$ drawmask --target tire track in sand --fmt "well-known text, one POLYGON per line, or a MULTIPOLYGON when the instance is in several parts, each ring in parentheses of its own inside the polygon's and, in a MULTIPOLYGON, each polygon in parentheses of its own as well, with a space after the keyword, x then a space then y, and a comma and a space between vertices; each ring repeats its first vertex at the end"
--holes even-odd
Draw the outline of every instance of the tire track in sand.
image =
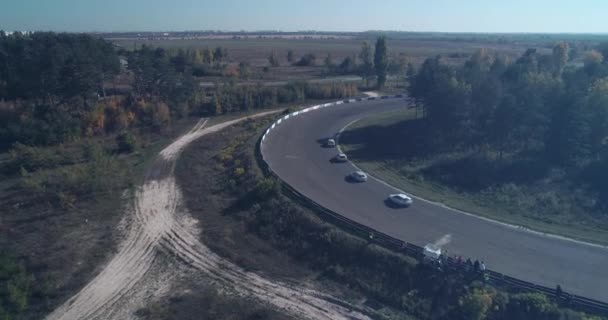
MULTIPOLYGON (((173 175, 176 159, 188 144, 207 134, 213 133, 248 118, 244 117, 205 128, 206 120, 201 120, 186 134, 161 151, 158 158, 147 172, 143 185, 136 190, 132 213, 126 216, 127 234, 117 253, 97 276, 80 291, 51 313, 47 320, 98 319, 111 319, 114 314, 127 314, 132 315, 135 310, 115 310, 121 307, 119 301, 128 298, 129 293, 144 285, 152 264, 162 251, 173 255, 210 280, 243 296, 251 295, 278 308, 297 316, 316 319, 368 319, 366 310, 356 308, 306 286, 297 286, 267 279, 257 274, 245 271, 234 264, 219 257, 198 240, 199 229, 196 221, 185 212, 177 212, 183 197, 173 175)), ((259 117, 278 112, 271 111, 257 114, 250 117, 259 117)))

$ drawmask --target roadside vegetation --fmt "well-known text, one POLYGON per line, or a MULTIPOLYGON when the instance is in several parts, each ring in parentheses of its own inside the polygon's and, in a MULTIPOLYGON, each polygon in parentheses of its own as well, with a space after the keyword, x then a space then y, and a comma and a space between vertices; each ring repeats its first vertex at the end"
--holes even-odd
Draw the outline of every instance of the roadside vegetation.
POLYGON ((10 289, 0 300, 3 319, 39 319, 56 305, 81 288, 112 251, 116 242, 121 213, 128 209, 132 191, 150 161, 170 139, 192 126, 202 116, 221 116, 304 102, 308 99, 335 99, 356 95, 357 87, 352 84, 322 84, 292 83, 280 87, 244 86, 228 81, 212 88, 200 88, 194 78, 198 69, 204 68, 221 73, 225 69, 227 50, 220 47, 195 54, 186 50, 169 51, 145 47, 129 52, 118 50, 110 43, 90 35, 42 33, 7 35, 0 31, 0 249, 3 265, 18 272, 8 271, 2 275, 10 289))
POLYGON ((201 240, 214 251, 247 269, 282 279, 292 279, 323 284, 330 290, 349 296, 351 301, 360 301, 377 312, 376 317, 415 319, 597 319, 565 308, 565 301, 535 293, 517 292, 487 284, 479 273, 450 270, 440 271, 413 258, 381 248, 368 239, 359 238, 323 221, 315 212, 289 198, 276 180, 263 175, 256 160, 255 145, 261 133, 270 122, 266 120, 250 120, 195 142, 185 150, 176 167, 176 175, 190 213, 201 222, 201 240))
POLYGON ((555 45, 551 54, 542 54, 531 48, 513 62, 481 50, 460 66, 446 65, 440 57, 428 58, 415 75, 409 78, 409 91, 416 108, 395 115, 363 120, 342 134, 340 143, 348 150, 351 158, 370 172, 414 194, 495 219, 592 242, 608 243, 608 188, 606 176, 608 169, 608 66, 601 52, 605 45, 587 52, 584 67, 568 66, 570 49, 568 43, 560 42, 555 45))

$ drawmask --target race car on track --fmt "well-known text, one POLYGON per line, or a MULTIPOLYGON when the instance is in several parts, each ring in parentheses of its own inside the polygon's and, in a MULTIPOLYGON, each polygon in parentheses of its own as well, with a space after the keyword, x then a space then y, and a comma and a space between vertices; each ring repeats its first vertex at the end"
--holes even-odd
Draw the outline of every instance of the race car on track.
POLYGON ((360 171, 355 171, 350 174, 349 177, 352 181, 359 182, 366 182, 368 177, 367 176, 364 172, 360 171))
POLYGON ((397 193, 399 194, 390 194, 388 198, 388 199, 393 205, 401 207, 409 207, 413 202, 413 200, 408 196, 402 193, 397 193))
POLYGON ((340 153, 333 157, 333 162, 347 162, 348 160, 347 155, 343 153, 340 153))

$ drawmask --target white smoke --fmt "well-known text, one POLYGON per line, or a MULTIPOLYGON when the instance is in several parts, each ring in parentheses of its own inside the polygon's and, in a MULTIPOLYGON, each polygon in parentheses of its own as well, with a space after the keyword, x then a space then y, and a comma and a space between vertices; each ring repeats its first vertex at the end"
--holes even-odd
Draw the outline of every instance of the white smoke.
POLYGON ((452 235, 450 234, 446 234, 434 243, 435 246, 440 247, 444 246, 450 243, 452 239, 452 235))

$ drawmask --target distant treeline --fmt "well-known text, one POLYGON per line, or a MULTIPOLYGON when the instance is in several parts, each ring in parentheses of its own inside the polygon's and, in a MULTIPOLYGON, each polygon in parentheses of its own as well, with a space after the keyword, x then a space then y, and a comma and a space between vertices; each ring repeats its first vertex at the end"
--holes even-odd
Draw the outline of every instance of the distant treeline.
MULTIPOLYGON (((17 143, 32 146, 48 146, 75 140, 83 136, 91 136, 123 131, 136 127, 161 131, 169 127, 174 119, 194 115, 212 115, 275 106, 279 103, 287 103, 312 99, 332 99, 355 95, 357 90, 355 86, 346 84, 310 85, 303 83, 294 83, 283 87, 243 86, 232 85, 232 81, 217 84, 214 89, 201 89, 194 77, 204 75, 227 76, 225 60, 229 52, 223 47, 200 50, 168 50, 144 46, 134 51, 116 50, 111 43, 91 35, 79 34, 60 34, 39 32, 30 34, 14 33, 10 35, 0 32, 0 150, 7 150, 17 143), (121 59, 125 67, 122 71, 132 78, 133 92, 120 96, 106 96, 106 88, 121 71, 121 59)), ((236 76, 248 73, 248 64, 241 64, 236 76)))
POLYGON ((244 86, 224 86, 218 87, 210 101, 201 105, 201 110, 203 115, 214 115, 236 111, 243 111, 251 109, 262 108, 287 103, 302 102, 308 99, 339 99, 353 96, 357 94, 358 90, 356 85, 351 83, 342 83, 322 85, 318 84, 309 84, 305 82, 294 82, 282 87, 244 86))
POLYGON ((608 41, 608 35, 604 34, 570 34, 566 33, 560 34, 536 33, 468 33, 436 32, 416 32, 394 31, 368 31, 355 34, 356 38, 365 39, 374 39, 380 35, 384 35, 393 40, 442 41, 465 42, 492 43, 534 43, 543 44, 541 43, 551 44, 560 41, 573 41, 578 42, 582 41, 597 42, 608 41))
POLYGON ((112 45, 104 40, 86 35, 77 34, 34 33, 26 35, 15 33, 8 36, 0 30, 0 100, 29 99, 34 99, 43 104, 59 104, 77 96, 85 97, 98 91, 101 87, 104 80, 110 79, 119 72, 119 61, 116 53, 112 45))

